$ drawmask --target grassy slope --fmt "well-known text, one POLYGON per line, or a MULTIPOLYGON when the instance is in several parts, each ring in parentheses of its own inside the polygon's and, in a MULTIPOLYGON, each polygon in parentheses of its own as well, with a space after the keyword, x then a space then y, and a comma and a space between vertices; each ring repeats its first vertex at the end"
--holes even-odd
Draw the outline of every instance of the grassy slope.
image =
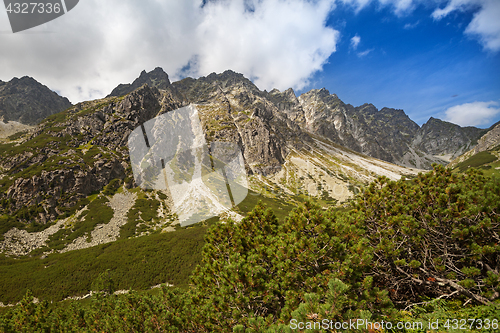
POLYGON ((105 244, 86 249, 57 254, 52 254, 43 259, 35 258, 14 259, 0 256, 0 301, 4 303, 11 303, 19 301, 29 288, 37 298, 57 301, 69 296, 86 294, 99 273, 109 269, 116 284, 117 289, 146 289, 154 285, 167 282, 179 286, 185 286, 188 281, 188 276, 201 258, 201 252, 204 242, 203 237, 208 227, 197 226, 190 228, 170 233, 155 234, 143 237, 128 239, 105 244))
POLYGON ((500 169, 496 169, 500 167, 500 160, 498 157, 500 154, 500 147, 498 146, 488 151, 484 151, 476 154, 472 156, 453 167, 453 170, 457 172, 462 172, 466 171, 469 167, 473 167, 481 169, 487 177, 488 176, 495 175, 500 176, 500 169))
MULTIPOLYGON (((143 290, 160 283, 168 282, 178 286, 186 285, 189 275, 200 259, 207 222, 186 228, 179 228, 175 232, 150 235, 136 238, 124 239, 90 248, 62 253, 50 254, 47 258, 29 257, 14 259, 0 255, 0 302, 11 303, 19 301, 29 288, 37 298, 57 301, 69 296, 82 295, 89 291, 92 282, 99 274, 107 269, 111 269, 113 278, 117 284, 117 289, 128 289, 143 290)), ((236 210, 244 216, 260 201, 273 210, 282 221, 295 206, 283 199, 270 198, 250 190, 244 201, 239 204, 236 210)))

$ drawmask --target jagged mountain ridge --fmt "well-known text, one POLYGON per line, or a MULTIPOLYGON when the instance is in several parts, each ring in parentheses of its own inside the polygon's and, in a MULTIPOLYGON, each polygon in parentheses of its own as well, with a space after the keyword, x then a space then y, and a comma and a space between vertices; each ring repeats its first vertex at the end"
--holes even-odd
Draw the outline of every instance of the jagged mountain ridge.
POLYGON ((21 78, 14 78, 8 82, 0 81, 0 121, 6 122, 13 121, 26 125, 35 125, 45 118, 53 114, 58 113, 68 108, 72 105, 68 99, 57 94, 31 77, 25 76, 21 78))
MULTIPOLYGON (((0 146, 1 188, 2 214, 16 217, 18 221, 48 223, 69 212, 90 194, 100 190, 115 178, 124 180, 128 187, 134 187, 127 147, 128 137, 132 130, 146 121, 164 113, 192 103, 197 105, 207 142, 214 140, 236 142, 241 147, 248 175, 271 177, 280 171, 289 158, 292 151, 297 153, 311 151, 317 144, 314 139, 274 103, 268 99, 269 93, 260 91, 255 85, 240 74, 228 71, 221 74, 214 74, 196 80, 187 79, 171 84, 160 90, 147 84, 123 96, 79 103, 63 112, 50 116, 32 131, 0 146)), ((351 176, 353 184, 361 184, 373 178, 373 174, 369 176, 357 176, 357 171, 351 176)), ((398 169, 397 174, 413 173, 409 170, 398 169)), ((338 176, 346 183, 349 177, 338 176)), ((328 188, 330 195, 334 196, 333 188, 328 188)), ((327 160, 329 154, 323 154, 327 160)))
POLYGON ((474 145, 475 141, 480 137, 482 130, 472 127, 463 128, 447 122, 432 118, 421 127, 410 119, 402 110, 387 108, 379 110, 371 104, 366 104, 356 107, 344 103, 334 94, 323 88, 319 90, 312 90, 297 97, 291 88, 282 93, 276 89, 272 90, 269 94, 269 98, 280 106, 278 107, 304 129, 311 133, 325 137, 343 146, 358 152, 403 166, 429 169, 432 163, 447 164, 450 157, 456 157, 474 145))
MULTIPOLYGON (((433 118, 421 127, 410 119, 402 110, 387 108, 378 109, 370 103, 355 107, 344 103, 334 94, 325 89, 315 89, 296 97, 292 88, 282 92, 274 88, 271 92, 261 91, 241 74, 229 71, 219 74, 214 73, 198 79, 187 78, 171 84, 166 74, 159 67, 149 73, 142 72, 133 85, 137 86, 139 82, 149 82, 162 89, 167 89, 179 98, 195 103, 204 103, 216 85, 222 89, 239 83, 248 90, 248 94, 237 96, 248 100, 249 95, 256 96, 272 103, 277 107, 279 112, 272 111, 276 117, 279 113, 284 113, 288 121, 292 121, 304 131, 327 138, 336 143, 355 151, 399 165, 424 169, 429 169, 432 163, 446 164, 451 160, 471 148, 484 131, 474 127, 463 127, 433 118)), ((111 95, 117 95, 123 84, 114 89, 111 95)))
MULTIPOLYGON (((299 159, 307 160, 315 150, 320 151, 316 165, 323 169, 322 174, 339 178, 345 187, 366 183, 376 175, 387 173, 381 169, 394 169, 391 175, 415 174, 411 169, 395 168, 385 163, 383 168, 368 166, 362 170, 331 165, 328 159, 352 164, 361 163, 362 159, 341 160, 338 149, 347 149, 386 161, 400 162, 406 153, 405 148, 412 147, 416 134, 427 126, 420 128, 401 110, 385 108, 379 111, 371 104, 354 107, 345 103, 325 89, 311 91, 296 97, 292 89, 282 92, 277 90, 261 91, 241 74, 230 71, 196 79, 188 78, 171 84, 167 74, 158 68, 149 73, 143 72, 133 85, 120 85, 123 91, 132 89, 142 82, 154 82, 155 88, 147 83, 131 92, 94 101, 79 103, 65 111, 49 117, 30 133, 0 147, 3 152, 0 158, 2 199, 2 213, 9 215, 24 214, 20 220, 28 221, 32 219, 44 223, 52 221, 92 193, 100 190, 114 178, 126 180, 129 187, 134 186, 127 146, 127 139, 132 130, 146 121, 164 113, 191 104, 196 103, 207 142, 216 140, 234 142, 241 147, 247 172, 255 177, 260 183, 279 187, 283 177, 286 184, 282 189, 289 194, 296 194, 299 187, 306 184, 307 169, 299 159), (277 175, 284 169, 303 174, 301 179, 292 182, 293 174, 277 175), (330 144, 337 144, 339 148, 329 148, 319 142, 326 139, 330 144), (328 174, 326 164, 338 171, 336 175, 328 174), (286 168, 286 163, 296 165, 286 168)), ((325 187, 328 195, 335 199, 334 187, 314 181, 308 193, 316 196, 319 192, 314 187, 325 187)), ((328 183, 335 184, 333 177, 328 183)), ((375 162, 364 157, 364 161, 375 162)))
MULTIPOLYGON (((325 137, 336 143, 358 152, 403 166, 429 169, 432 163, 446 164, 461 154, 472 148, 484 131, 473 127, 462 127, 430 117, 427 123, 420 127, 407 116, 403 110, 384 108, 379 111, 371 104, 366 104, 356 107, 342 102, 335 94, 331 94, 325 89, 314 89, 297 97, 291 88, 283 92, 275 89, 270 92, 262 92, 241 74, 229 71, 219 74, 214 73, 198 79, 188 78, 172 84, 167 73, 158 67, 150 72, 143 71, 137 79, 130 84, 119 84, 107 97, 126 95, 145 84, 170 92, 170 96, 179 101, 188 101, 202 104, 216 85, 222 88, 239 83, 248 88, 249 95, 258 96, 278 107, 278 111, 286 114, 287 118, 298 125, 304 131, 325 137)), ((25 77, 21 79, 14 79, 9 82, 0 82, 0 115, 5 121, 14 120, 26 124, 34 124, 49 115, 58 112, 71 105, 67 99, 60 97, 31 78, 25 77), (2 101, 9 104, 3 108, 10 112, 2 112, 2 101), (58 105, 54 104, 53 99, 64 102, 58 105), (20 86, 32 87, 28 91, 20 86), (43 102, 32 103, 37 98, 43 102), (29 100, 32 105, 26 105, 25 100, 29 100), (8 98, 1 97, 3 91, 8 98), (18 104, 13 106, 13 100, 18 104)))
POLYGON ((420 129, 417 133, 413 142, 414 146, 432 155, 445 155, 442 146, 447 146, 447 151, 450 156, 445 158, 450 160, 462 154, 476 144, 477 140, 484 132, 484 130, 473 127, 463 127, 431 117, 420 129))
POLYGON ((106 97, 118 96, 122 96, 131 92, 137 89, 147 83, 150 87, 154 87, 160 89, 167 89, 170 85, 170 81, 167 73, 164 72, 162 68, 157 67, 152 71, 148 73, 145 70, 141 72, 140 76, 130 84, 121 84, 114 88, 112 92, 106 97))

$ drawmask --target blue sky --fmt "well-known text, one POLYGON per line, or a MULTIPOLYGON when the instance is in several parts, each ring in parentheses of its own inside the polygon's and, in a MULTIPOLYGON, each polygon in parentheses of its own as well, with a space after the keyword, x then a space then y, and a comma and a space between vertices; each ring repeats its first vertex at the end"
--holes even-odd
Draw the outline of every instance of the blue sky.
MULTIPOLYGON (((487 50, 475 39, 463 33, 473 17, 474 10, 456 13, 437 21, 431 17, 435 8, 419 5, 411 12, 399 16, 394 14, 394 8, 390 6, 381 7, 379 3, 373 2, 356 13, 351 6, 338 6, 328 18, 328 25, 340 31, 342 37, 337 46, 337 51, 330 56, 322 71, 314 74, 314 85, 326 87, 345 102, 356 106, 365 103, 371 103, 379 108, 388 107, 403 109, 420 126, 432 116, 442 119, 448 118, 445 112, 449 108, 467 103, 490 101, 500 102, 500 57, 498 51, 487 50)), ((492 122, 500 120, 500 114, 498 113, 478 125, 482 127, 489 126, 492 122)))
POLYGON ((187 76, 198 77, 231 69, 248 77, 262 90, 294 88, 297 94, 316 88, 326 88, 347 103, 356 106, 372 102, 377 108, 388 107, 402 109, 421 126, 432 116, 464 126, 471 125, 486 128, 500 118, 500 0, 192 0, 106 0, 81 0, 75 8, 62 17, 32 29, 13 34, 5 11, 0 7, 0 80, 7 81, 14 77, 31 76, 74 102, 105 97, 116 85, 133 81, 141 71, 162 67, 174 81, 187 76))

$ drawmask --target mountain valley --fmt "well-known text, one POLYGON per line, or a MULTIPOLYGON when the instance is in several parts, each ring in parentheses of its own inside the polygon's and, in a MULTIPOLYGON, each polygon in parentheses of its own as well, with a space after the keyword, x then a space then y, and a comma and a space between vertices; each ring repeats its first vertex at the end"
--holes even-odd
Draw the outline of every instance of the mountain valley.
MULTIPOLYGON (((127 144, 132 130, 149 120, 188 105, 196 105, 206 142, 233 142, 240 146, 248 179, 249 194, 245 200, 228 212, 209 221, 241 220, 261 200, 284 218, 292 208, 310 197, 324 207, 335 205, 340 208, 380 175, 395 180, 405 177, 410 179, 431 168, 431 163, 458 165, 476 154, 486 151, 491 155, 487 160, 492 171, 498 168, 498 125, 490 130, 459 126, 432 118, 421 127, 400 110, 385 108, 378 110, 371 103, 356 107, 345 103, 325 89, 312 90, 297 97, 292 89, 281 92, 276 89, 269 92, 260 90, 241 74, 230 71, 196 79, 188 78, 172 83, 160 67, 150 72, 142 72, 134 83, 118 85, 106 98, 71 105, 67 100, 56 98, 42 111, 28 112, 29 118, 5 105, 13 105, 15 95, 5 98, 1 89, 10 83, 0 84, 0 113, 5 121, 18 122, 0 141, 0 250, 5 256, 43 258, 52 254, 84 249, 146 235, 169 233, 187 229, 180 226, 168 191, 141 189, 135 182, 127 144)), ((29 110, 36 110, 37 93, 26 99, 29 110)), ((24 109, 19 103, 14 109, 24 109)))

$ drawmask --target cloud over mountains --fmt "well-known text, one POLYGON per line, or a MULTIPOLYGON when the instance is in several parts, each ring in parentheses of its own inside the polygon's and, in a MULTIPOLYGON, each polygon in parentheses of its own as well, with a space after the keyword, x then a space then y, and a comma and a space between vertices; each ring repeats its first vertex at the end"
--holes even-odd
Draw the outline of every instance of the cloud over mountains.
POLYGON ((500 115, 500 110, 499 103, 492 101, 488 102, 478 102, 466 103, 448 108, 445 112, 446 116, 445 120, 463 126, 479 126, 487 124, 500 115))
MULTIPOLYGON (((179 1, 175 0, 142 2, 127 0, 113 0, 107 1, 85 0, 68 15, 24 34, 0 34, 0 57, 4 62, 2 74, 7 79, 13 76, 28 75, 35 76, 50 86, 54 87, 73 102, 100 97, 106 94, 119 82, 130 82, 140 70, 161 66, 175 79, 186 75, 199 76, 230 69, 240 72, 251 78, 262 89, 293 87, 299 89, 307 85, 311 75, 320 70, 329 57, 336 49, 336 45, 340 37, 338 31, 326 26, 327 17, 335 7, 334 0, 306 1, 302 0, 230 1, 212 1, 204 3, 200 0, 179 1), (81 82, 80 86, 74 86, 74 82, 81 82)), ((0 15, 0 30, 9 31, 7 18, 0 15)))
MULTIPOLYGON (((311 88, 311 82, 321 81, 320 75, 335 77, 338 73, 330 73, 325 65, 343 61, 341 57, 331 56, 345 44, 345 51, 356 55, 357 60, 366 62, 385 52, 378 39, 358 29, 347 33, 334 23, 337 14, 346 8, 354 16, 365 10, 385 11, 384 15, 410 18, 419 6, 426 7, 425 14, 401 26, 402 30, 418 32, 420 28, 433 20, 445 22, 456 14, 467 12, 469 22, 458 28, 458 35, 464 34, 481 44, 484 50, 497 56, 500 48, 500 0, 183 0, 157 0, 145 2, 131 0, 82 1, 69 13, 56 20, 28 31, 12 34, 6 12, 0 9, 0 81, 27 75, 34 77, 73 102, 104 97, 119 83, 132 82, 140 71, 162 67, 174 81, 187 76, 197 77, 230 69, 248 76, 260 89, 311 88)), ((478 100, 492 100, 494 96, 478 100)))

